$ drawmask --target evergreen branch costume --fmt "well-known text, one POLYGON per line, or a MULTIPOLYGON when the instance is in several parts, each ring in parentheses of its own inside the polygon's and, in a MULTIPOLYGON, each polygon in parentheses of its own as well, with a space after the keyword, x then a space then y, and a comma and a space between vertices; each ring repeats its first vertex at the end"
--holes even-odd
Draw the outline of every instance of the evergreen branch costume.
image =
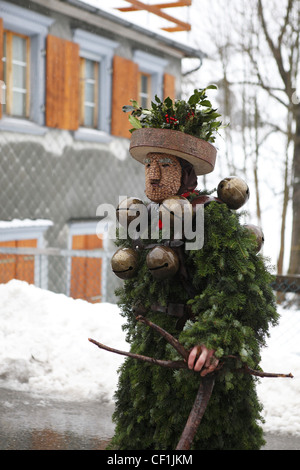
MULTIPOLYGON (((116 426, 110 449, 137 450, 142 449, 175 450, 193 407, 195 415, 201 414, 201 424, 194 429, 193 438, 184 448, 209 450, 224 449, 259 449, 264 443, 260 422, 262 407, 258 400, 255 387, 256 379, 251 371, 259 375, 260 349, 264 346, 269 327, 278 321, 275 300, 271 286, 272 278, 267 269, 266 262, 259 253, 264 238, 259 228, 241 225, 236 210, 246 202, 249 196, 248 186, 240 178, 232 177, 222 180, 218 187, 218 198, 196 190, 197 175, 208 173, 214 168, 215 150, 209 143, 174 129, 151 129, 146 122, 145 128, 133 131, 130 150, 132 157, 146 165, 146 194, 151 202, 147 204, 149 213, 154 204, 159 211, 166 201, 180 205, 183 201, 193 209, 199 204, 204 205, 204 246, 200 249, 187 251, 183 238, 179 240, 172 236, 167 240, 121 238, 117 240, 118 250, 112 260, 112 267, 115 273, 124 280, 124 286, 117 291, 122 315, 125 319, 126 340, 131 344, 130 352, 119 370, 119 382, 115 395, 116 405, 113 417, 116 426), (214 351, 213 360, 220 362, 214 372, 205 377, 187 367, 187 354, 196 344, 214 351), (208 386, 211 395, 203 412, 202 389, 208 386), (144 357, 142 361, 136 360, 137 356, 144 357)), ((119 221, 123 218, 130 220, 130 211, 139 200, 129 197, 117 210, 119 221)), ((103 347, 120 355, 124 352, 103 347)), ((187 108, 196 115, 196 106, 187 108)), ((165 114, 174 116, 174 110, 165 114)), ((100 347, 101 343, 90 340, 100 347)))

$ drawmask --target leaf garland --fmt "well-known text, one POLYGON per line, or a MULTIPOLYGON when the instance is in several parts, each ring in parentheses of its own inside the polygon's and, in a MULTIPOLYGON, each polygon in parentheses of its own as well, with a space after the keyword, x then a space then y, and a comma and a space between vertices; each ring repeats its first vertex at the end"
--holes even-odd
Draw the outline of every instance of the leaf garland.
POLYGON ((219 119, 221 116, 212 105, 206 94, 207 90, 212 89, 217 89, 217 85, 210 85, 203 89, 195 89, 194 92, 187 101, 183 100, 172 100, 169 96, 163 101, 155 94, 155 102, 151 101, 151 109, 144 109, 134 100, 130 100, 132 104, 123 106, 123 112, 130 112, 129 120, 133 128, 129 130, 131 133, 140 128, 156 128, 177 130, 213 143, 220 128, 224 127, 219 119))

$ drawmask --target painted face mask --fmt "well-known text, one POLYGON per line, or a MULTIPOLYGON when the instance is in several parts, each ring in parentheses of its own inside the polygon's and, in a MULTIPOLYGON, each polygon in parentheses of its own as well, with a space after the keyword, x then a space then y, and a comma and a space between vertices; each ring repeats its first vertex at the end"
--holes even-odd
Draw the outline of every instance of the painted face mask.
POLYGON ((160 202, 169 197, 177 194, 181 185, 182 168, 178 158, 174 156, 160 153, 148 153, 148 154, 144 161, 145 167, 145 194, 151 201, 160 202))

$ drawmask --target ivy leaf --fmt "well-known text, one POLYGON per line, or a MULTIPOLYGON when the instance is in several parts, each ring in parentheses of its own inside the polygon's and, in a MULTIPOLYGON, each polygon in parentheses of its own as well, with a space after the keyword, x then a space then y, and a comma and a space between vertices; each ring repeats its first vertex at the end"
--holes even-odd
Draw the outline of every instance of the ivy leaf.
POLYGON ((164 103, 167 107, 168 108, 172 108, 173 103, 171 99, 169 98, 171 97, 167 97, 164 101, 164 103))
POLYGON ((131 99, 130 101, 132 102, 132 106, 135 108, 138 108, 139 106, 138 102, 135 100, 131 99))
POLYGON ((154 128, 161 128, 174 129, 203 139, 210 142, 214 142, 216 134, 222 123, 218 118, 221 116, 212 106, 211 102, 206 95, 206 90, 213 89, 217 89, 217 85, 211 85, 202 89, 194 89, 194 92, 187 101, 183 100, 172 100, 169 96, 162 101, 156 94, 153 102, 152 100, 150 109, 143 109, 135 100, 131 100, 132 106, 123 106, 123 112, 132 112, 129 120, 134 128, 133 130, 147 127, 154 128), (166 114, 172 115, 172 118, 176 116, 176 121, 170 121, 166 119, 166 114))
POLYGON ((139 120, 135 117, 131 115, 130 114, 129 119, 130 123, 134 126, 133 127, 137 129, 142 128, 142 126, 139 120))
POLYGON ((135 108, 134 106, 130 105, 125 105, 122 107, 122 111, 125 112, 130 112, 134 110, 135 108))
MULTIPOLYGON (((192 106, 197 104, 199 100, 199 98, 198 94, 194 93, 193 96, 192 94, 188 101, 188 103, 192 106)), ((196 93, 196 90, 195 91, 196 93)))
POLYGON ((208 100, 204 100, 199 103, 203 106, 211 108, 212 106, 211 102, 208 100))

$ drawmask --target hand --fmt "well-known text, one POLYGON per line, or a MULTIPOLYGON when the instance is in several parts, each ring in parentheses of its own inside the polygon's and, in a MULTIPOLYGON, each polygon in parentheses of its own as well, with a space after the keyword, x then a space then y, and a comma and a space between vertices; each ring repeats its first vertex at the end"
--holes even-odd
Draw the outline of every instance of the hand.
POLYGON ((214 357, 214 350, 209 350, 203 345, 199 346, 195 346, 191 351, 188 358, 188 368, 192 370, 193 369, 196 371, 202 371, 199 375, 204 376, 211 372, 215 370, 220 360, 214 357))

